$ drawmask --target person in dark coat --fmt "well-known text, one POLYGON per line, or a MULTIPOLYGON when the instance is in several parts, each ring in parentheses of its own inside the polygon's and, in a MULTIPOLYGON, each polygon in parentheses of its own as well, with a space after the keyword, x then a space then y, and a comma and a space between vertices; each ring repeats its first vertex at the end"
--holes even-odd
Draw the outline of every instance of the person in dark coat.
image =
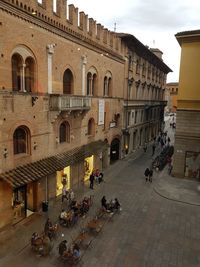
POLYGON ((64 252, 67 250, 67 246, 66 243, 67 245, 67 240, 62 240, 64 241, 60 241, 62 242, 60 243, 58 248, 59 250, 59 255, 62 256, 63 256, 64 252))
POLYGON ((146 168, 145 173, 144 171, 144 175, 147 183, 149 176, 149 172, 150 172, 149 168, 146 168))
POLYGON ((105 208, 107 211, 108 206, 107 201, 105 196, 103 196, 101 200, 102 209, 103 208, 105 208))
POLYGON ((152 182, 153 170, 151 168, 149 171, 149 182, 153 183, 152 182))
POLYGON ((152 157, 155 153, 155 149, 156 149, 155 141, 152 146, 152 157))
POLYGON ((93 189, 94 181, 95 177, 93 172, 92 172, 89 179, 90 181, 90 188, 93 189))

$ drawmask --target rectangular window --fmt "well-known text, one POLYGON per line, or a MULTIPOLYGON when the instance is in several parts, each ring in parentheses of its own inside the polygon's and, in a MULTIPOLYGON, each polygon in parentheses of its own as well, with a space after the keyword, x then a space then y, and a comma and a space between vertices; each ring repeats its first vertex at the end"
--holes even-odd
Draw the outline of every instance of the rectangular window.
POLYGON ((131 112, 128 112, 127 117, 128 115, 127 122, 128 126, 132 125, 131 124, 131 112))
POLYGON ((136 110, 135 115, 135 125, 137 122, 137 116, 138 112, 136 110))

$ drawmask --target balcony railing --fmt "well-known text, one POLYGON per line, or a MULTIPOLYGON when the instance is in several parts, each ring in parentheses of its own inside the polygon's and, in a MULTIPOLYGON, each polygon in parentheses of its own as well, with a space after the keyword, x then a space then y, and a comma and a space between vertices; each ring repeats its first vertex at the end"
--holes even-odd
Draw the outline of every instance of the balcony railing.
POLYGON ((123 106, 130 106, 128 107, 135 106, 153 106, 158 105, 163 106, 167 105, 167 101, 165 100, 127 100, 129 101, 125 100, 124 101, 123 106))
POLYGON ((78 96, 60 95, 50 95, 50 110, 56 111, 81 110, 89 110, 91 106, 91 98, 86 97, 82 96, 78 96))

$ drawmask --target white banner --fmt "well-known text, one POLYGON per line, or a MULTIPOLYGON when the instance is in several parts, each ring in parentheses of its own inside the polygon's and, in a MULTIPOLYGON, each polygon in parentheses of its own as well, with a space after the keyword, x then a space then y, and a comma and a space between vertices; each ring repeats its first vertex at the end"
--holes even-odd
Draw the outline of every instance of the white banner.
POLYGON ((104 119, 105 105, 104 99, 99 99, 99 105, 98 120, 98 125, 104 125, 104 119))

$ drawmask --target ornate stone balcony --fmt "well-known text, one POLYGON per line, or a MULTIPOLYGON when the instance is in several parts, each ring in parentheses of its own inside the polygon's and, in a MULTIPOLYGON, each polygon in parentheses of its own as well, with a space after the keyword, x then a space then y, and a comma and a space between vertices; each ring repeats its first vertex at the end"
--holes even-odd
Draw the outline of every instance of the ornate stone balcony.
POLYGON ((84 96, 80 96, 62 95, 50 95, 50 105, 49 107, 50 111, 64 111, 89 110, 91 107, 91 98, 84 96))

